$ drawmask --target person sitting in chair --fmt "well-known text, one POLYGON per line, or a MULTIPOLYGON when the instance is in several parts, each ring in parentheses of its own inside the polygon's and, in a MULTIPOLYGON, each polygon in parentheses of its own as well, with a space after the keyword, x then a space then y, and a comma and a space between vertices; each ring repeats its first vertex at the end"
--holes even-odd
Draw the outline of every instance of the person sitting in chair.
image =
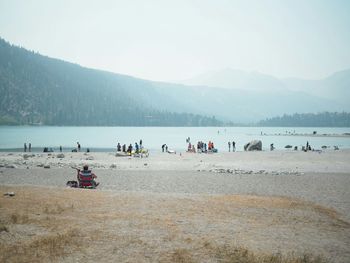
POLYGON ((90 170, 89 169, 88 165, 84 165, 83 170, 78 169, 77 172, 77 178, 79 183, 79 187, 92 187, 94 188, 98 186, 100 184, 94 180, 98 177, 90 170))

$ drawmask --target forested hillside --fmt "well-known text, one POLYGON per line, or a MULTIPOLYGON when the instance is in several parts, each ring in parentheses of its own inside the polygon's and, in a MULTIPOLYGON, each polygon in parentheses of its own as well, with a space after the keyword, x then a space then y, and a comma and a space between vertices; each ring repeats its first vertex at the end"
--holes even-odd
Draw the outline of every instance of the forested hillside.
POLYGON ((316 114, 310 113, 306 114, 302 114, 284 115, 280 117, 276 117, 267 119, 259 122, 260 127, 261 126, 286 127, 350 127, 350 113, 346 113, 344 112, 340 113, 334 112, 336 113, 325 112, 316 114))
POLYGON ((156 108, 145 102, 148 94, 153 92, 152 82, 131 77, 82 67, 78 65, 43 56, 25 49, 11 45, 0 38, 0 124, 35 124, 58 125, 95 125, 118 126, 217 126, 223 124, 214 117, 206 117, 201 115, 186 113, 179 109, 175 112, 162 108, 156 108))

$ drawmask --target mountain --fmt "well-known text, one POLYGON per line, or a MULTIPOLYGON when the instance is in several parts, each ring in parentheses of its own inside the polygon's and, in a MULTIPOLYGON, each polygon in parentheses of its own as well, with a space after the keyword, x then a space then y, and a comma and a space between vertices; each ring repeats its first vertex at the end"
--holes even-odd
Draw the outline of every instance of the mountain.
POLYGON ((240 93, 242 97, 249 98, 253 103, 248 103, 257 110, 261 115, 270 116, 278 115, 286 113, 291 114, 295 113, 312 112, 336 111, 340 112, 345 111, 350 111, 350 104, 347 102, 350 95, 350 69, 337 72, 326 78, 318 80, 306 80, 294 78, 280 79, 264 74, 257 72, 247 72, 239 70, 225 69, 225 70, 209 72, 181 82, 187 84, 222 88, 240 93))
POLYGON ((87 68, 60 60, 47 57, 10 44, 0 38, 0 123, 25 124, 69 125, 143 126, 215 126, 222 125, 226 122, 248 124, 283 114, 350 111, 350 105, 346 100, 349 94, 349 71, 339 72, 323 80, 307 81, 295 79, 280 79, 256 72, 233 71, 228 68, 222 72, 213 72, 207 76, 202 75, 201 81, 193 79, 182 84, 151 81, 114 73, 87 68))
POLYGON ((160 107, 152 107, 153 103, 148 97, 157 93, 151 81, 143 80, 123 75, 85 68, 78 65, 47 57, 10 44, 0 38, 0 122, 11 124, 36 124, 59 125, 104 125, 127 126, 216 126, 222 123, 214 118, 187 113, 180 109, 176 111, 170 108, 160 107))

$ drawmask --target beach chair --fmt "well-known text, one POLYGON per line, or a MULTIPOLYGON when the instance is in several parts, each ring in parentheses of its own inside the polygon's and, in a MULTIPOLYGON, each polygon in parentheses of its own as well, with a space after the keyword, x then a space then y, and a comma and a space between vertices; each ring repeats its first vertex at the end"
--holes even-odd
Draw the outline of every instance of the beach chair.
POLYGON ((78 177, 79 187, 82 188, 96 188, 96 185, 94 181, 93 175, 91 171, 92 170, 80 170, 78 173, 78 177))

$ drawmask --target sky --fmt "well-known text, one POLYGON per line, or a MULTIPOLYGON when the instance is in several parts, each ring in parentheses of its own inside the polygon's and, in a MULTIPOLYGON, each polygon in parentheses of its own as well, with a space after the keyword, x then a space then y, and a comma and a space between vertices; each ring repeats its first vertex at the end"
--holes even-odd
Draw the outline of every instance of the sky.
POLYGON ((80 65, 153 80, 168 81, 184 80, 209 71, 215 71, 228 68, 260 72, 281 78, 294 77, 309 79, 318 79, 326 77, 337 71, 350 68, 350 0, 178 0, 56 0, 0 0, 0 36, 11 43, 53 57, 80 64, 80 65))

